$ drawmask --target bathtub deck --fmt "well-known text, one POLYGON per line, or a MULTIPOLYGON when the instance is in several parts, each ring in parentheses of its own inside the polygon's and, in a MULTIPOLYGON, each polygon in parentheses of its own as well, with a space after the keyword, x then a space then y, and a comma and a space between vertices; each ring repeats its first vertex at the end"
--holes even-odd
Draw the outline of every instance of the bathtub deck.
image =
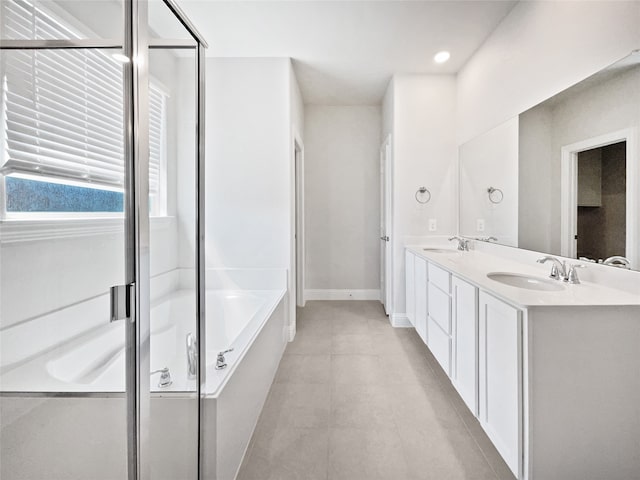
POLYGON ((288 345, 239 474, 238 480, 315 479, 329 480, 500 479, 514 478, 476 420, 466 408, 437 363, 413 329, 393 329, 378 302, 339 301, 314 301, 298 311, 298 331, 295 341, 288 345))

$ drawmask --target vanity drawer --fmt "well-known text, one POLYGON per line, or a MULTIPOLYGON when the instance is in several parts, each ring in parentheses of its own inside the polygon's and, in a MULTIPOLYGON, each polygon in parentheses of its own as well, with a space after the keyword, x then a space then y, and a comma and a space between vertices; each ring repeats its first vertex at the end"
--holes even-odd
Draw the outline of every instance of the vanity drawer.
POLYGON ((427 303, 428 307, 428 314, 447 334, 451 335, 451 296, 437 288, 430 282, 428 290, 428 299, 427 303))
POLYGON ((429 263, 428 268, 428 278, 431 283, 435 285, 446 293, 450 293, 450 282, 451 276, 449 272, 439 267, 429 263))
POLYGON ((449 334, 448 336, 430 316, 428 319, 428 345, 431 352, 438 361, 448 376, 451 376, 450 364, 451 366, 451 340, 449 334))

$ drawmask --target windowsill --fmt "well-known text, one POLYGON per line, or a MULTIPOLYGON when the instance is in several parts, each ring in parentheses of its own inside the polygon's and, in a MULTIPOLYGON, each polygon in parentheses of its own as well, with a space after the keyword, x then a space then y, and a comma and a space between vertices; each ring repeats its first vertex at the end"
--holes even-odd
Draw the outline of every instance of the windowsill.
MULTIPOLYGON (((0 243, 4 244, 31 241, 38 241, 119 233, 124 231, 124 218, 104 217, 80 218, 30 219, 11 219, 0 222, 0 243)), ((153 231, 166 229, 176 222, 174 216, 150 217, 150 227, 153 231)))

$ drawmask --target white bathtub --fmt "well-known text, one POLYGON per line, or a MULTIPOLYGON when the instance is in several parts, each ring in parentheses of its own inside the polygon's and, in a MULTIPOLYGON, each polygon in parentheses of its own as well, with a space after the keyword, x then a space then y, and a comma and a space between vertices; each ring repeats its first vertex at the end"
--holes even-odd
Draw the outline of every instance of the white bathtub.
MULTIPOLYGON (((2 392, 123 392, 125 381, 124 322, 108 323, 106 311, 95 314, 106 318, 104 324, 81 334, 53 348, 3 367, 0 383, 2 392)), ((206 394, 214 395, 220 390, 230 372, 235 369, 235 364, 242 356, 284 295, 284 290, 208 290, 206 296, 207 377, 206 394), (228 368, 220 371, 214 368, 218 351, 235 349, 226 355, 228 368)), ((155 374, 151 380, 151 390, 159 392, 192 392, 196 389, 195 380, 187 379, 186 334, 196 332, 195 307, 195 294, 193 290, 177 290, 153 302, 151 312, 150 371, 169 368, 173 382, 169 387, 158 388, 159 375, 155 374)))
MULTIPOLYGON (((263 290, 247 291, 215 290, 207 292, 207 322, 208 358, 206 392, 202 404, 196 398, 194 381, 186 379, 186 358, 185 335, 195 327, 193 290, 178 290, 160 299, 152 305, 151 368, 169 367, 174 381, 170 389, 153 388, 157 383, 157 376, 153 376, 150 415, 151 463, 152 478, 156 480, 174 480, 178 478, 195 478, 199 404, 204 407, 203 477, 212 480, 231 480, 235 477, 243 458, 287 342, 288 328, 285 290, 263 290), (228 367, 224 370, 214 370, 217 350, 235 348, 227 357, 228 367)), ((51 471, 68 480, 84 480, 89 477, 104 480, 125 477, 124 460, 105 462, 105 455, 115 458, 126 458, 124 399, 124 360, 122 323, 118 322, 83 333, 63 345, 3 367, 0 398, 4 429, 2 433, 3 445, 12 447, 0 449, 0 476, 10 478, 51 478, 51 471), (64 448, 50 448, 58 441, 64 448)))

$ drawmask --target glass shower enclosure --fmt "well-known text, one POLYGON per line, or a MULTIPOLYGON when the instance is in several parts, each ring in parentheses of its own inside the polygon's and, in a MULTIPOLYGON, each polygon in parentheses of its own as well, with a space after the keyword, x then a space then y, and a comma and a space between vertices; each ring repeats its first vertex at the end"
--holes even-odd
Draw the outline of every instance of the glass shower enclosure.
POLYGON ((0 477, 4 479, 202 479, 199 459, 203 446, 201 403, 205 372, 204 231, 204 55, 206 43, 173 0, 0 0, 0 477), (194 108, 179 108, 190 101, 194 108))

